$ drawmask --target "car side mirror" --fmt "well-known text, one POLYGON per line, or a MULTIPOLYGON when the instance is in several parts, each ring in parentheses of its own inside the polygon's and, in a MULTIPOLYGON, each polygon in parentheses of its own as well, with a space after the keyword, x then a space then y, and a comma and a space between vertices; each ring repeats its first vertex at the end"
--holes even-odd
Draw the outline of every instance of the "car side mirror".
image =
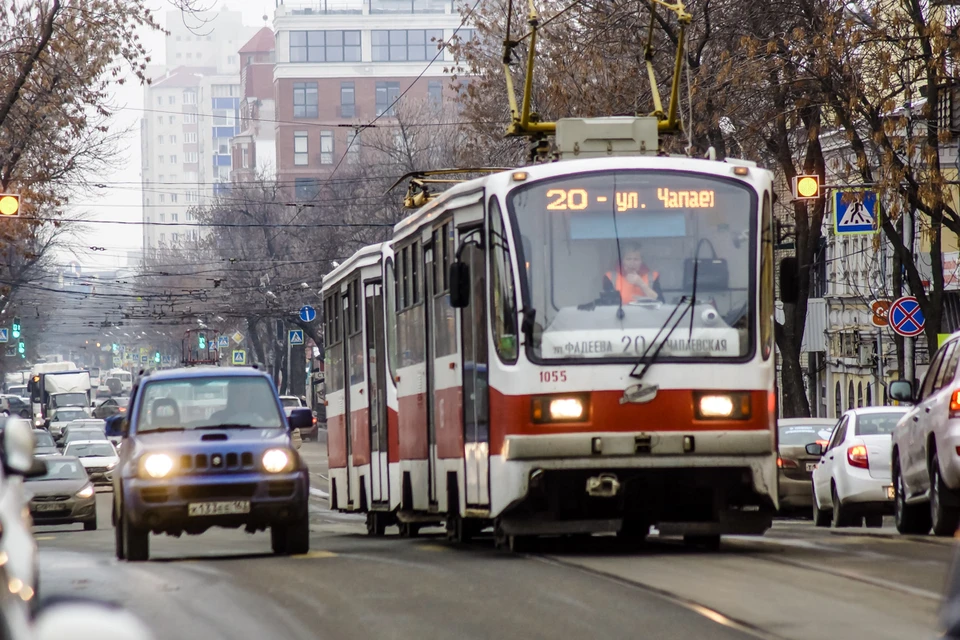
POLYGON ((41 458, 35 458, 31 468, 23 476, 28 479, 40 477, 46 475, 48 468, 46 462, 41 458))
POLYGON ((450 265, 449 274, 450 296, 450 303, 453 308, 465 308, 469 305, 470 291, 470 271, 467 264, 458 260, 450 265))
POLYGON ((808 455, 815 456, 822 456, 824 452, 823 446, 819 443, 813 443, 805 445, 805 450, 808 455))
POLYGON ((292 410, 288 420, 288 424, 291 431, 295 429, 307 429, 311 427, 313 422, 313 416, 312 411, 308 408, 297 408, 292 410))
POLYGON ((889 388, 889 396, 891 399, 906 403, 913 403, 915 400, 913 386, 910 381, 904 380, 898 380, 890 383, 889 388))
POLYGON ((0 451, 0 462, 6 474, 24 476, 29 474, 34 465, 34 450, 35 444, 30 423, 20 417, 6 417, 2 436, 4 445, 0 451))

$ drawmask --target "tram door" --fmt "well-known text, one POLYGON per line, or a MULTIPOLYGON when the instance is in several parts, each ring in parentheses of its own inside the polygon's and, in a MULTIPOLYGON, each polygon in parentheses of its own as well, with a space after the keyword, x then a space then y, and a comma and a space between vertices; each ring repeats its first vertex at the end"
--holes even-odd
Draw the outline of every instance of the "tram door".
POLYGON ((382 287, 380 282, 365 285, 365 302, 367 367, 370 444, 371 503, 389 500, 387 410, 386 403, 386 371, 384 358, 377 355, 385 354, 384 335, 384 307, 382 287))
POLYGON ((461 310, 461 324, 463 367, 464 449, 466 470, 466 502, 469 507, 489 507, 489 420, 486 311, 486 280, 484 252, 477 244, 470 242, 461 245, 461 260, 469 266, 470 280, 470 300, 468 306, 461 310))
POLYGON ((347 292, 341 294, 341 308, 335 321, 340 332, 341 342, 338 346, 342 351, 341 372, 343 393, 344 445, 346 452, 346 494, 348 506, 353 506, 353 500, 351 491, 353 467, 352 421, 350 391, 350 371, 349 366, 352 355, 347 337, 350 332, 349 324, 351 312, 349 288, 347 292))
POLYGON ((427 404, 429 501, 431 505, 437 504, 437 448, 436 425, 436 403, 435 399, 436 385, 434 368, 436 352, 434 341, 435 328, 433 315, 430 310, 435 290, 433 274, 433 263, 434 247, 424 247, 423 253, 424 312, 423 316, 426 329, 425 341, 426 349, 426 373, 427 387, 426 392, 427 404))

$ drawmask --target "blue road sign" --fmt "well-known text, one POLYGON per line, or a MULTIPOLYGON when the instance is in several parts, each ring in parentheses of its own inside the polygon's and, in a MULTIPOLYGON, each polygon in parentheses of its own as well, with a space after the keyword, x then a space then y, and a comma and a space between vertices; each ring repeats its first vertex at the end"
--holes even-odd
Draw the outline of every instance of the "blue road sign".
POLYGON ((872 191, 836 191, 835 196, 835 233, 840 235, 873 234, 878 232, 878 206, 876 193, 872 191))
POLYGON ((288 330, 288 339, 290 345, 304 345, 303 329, 297 329, 295 330, 288 330))
POLYGON ((146 355, 142 355, 140 358, 140 362, 143 364, 144 364, 148 363, 149 359, 150 358, 146 355))
POLYGON ((217 346, 222 348, 229 346, 229 337, 224 335, 218 336, 217 346))
POLYGON ((300 308, 299 313, 299 317, 301 321, 306 322, 313 322, 316 318, 316 311, 311 305, 305 305, 300 308))
POLYGON ((898 299, 891 306, 889 314, 889 322, 894 331, 903 337, 915 337, 924 331, 925 319, 917 299, 911 296, 906 296, 898 299))
POLYGON ((234 350, 232 354, 232 363, 235 365, 246 365, 246 350, 234 350))
POLYGON ((9 338, 9 328, 0 328, 0 343, 4 343, 8 342, 9 338))

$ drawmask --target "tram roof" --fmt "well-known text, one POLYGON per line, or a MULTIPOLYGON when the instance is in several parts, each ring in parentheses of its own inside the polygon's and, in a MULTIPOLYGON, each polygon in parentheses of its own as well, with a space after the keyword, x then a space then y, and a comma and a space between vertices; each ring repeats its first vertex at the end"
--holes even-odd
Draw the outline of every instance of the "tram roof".
POLYGON ((380 260, 382 256, 382 249, 384 242, 365 246, 360 249, 322 278, 322 289, 325 291, 328 287, 341 280, 356 269, 377 264, 380 260))

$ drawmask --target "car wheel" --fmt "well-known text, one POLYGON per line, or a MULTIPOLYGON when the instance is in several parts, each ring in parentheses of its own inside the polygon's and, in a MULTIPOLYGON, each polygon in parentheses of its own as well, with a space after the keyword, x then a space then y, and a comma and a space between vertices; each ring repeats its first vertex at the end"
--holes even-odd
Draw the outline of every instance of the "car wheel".
POLYGON ((122 532, 123 530, 119 523, 116 511, 116 507, 114 507, 113 516, 112 515, 115 534, 115 552, 117 560, 124 560, 126 559, 122 532))
POLYGON ((836 487, 833 483, 831 486, 831 495, 833 504, 831 524, 832 528, 842 528, 852 526, 852 519, 850 515, 850 506, 844 507, 841 502, 837 493, 836 487))
POLYGON ((832 515, 830 511, 820 509, 817 502, 816 491, 812 489, 813 494, 812 499, 812 513, 815 526, 820 527, 828 527, 831 523, 831 519, 832 515))
POLYGON ((864 518, 866 527, 871 528, 879 528, 883 526, 883 515, 878 514, 874 515, 869 515, 864 518))
POLYGON ((294 555, 305 554, 309 552, 309 541, 310 535, 309 522, 309 518, 305 515, 302 519, 287 526, 286 537, 286 550, 288 554, 294 555))
POLYGON ((895 490, 894 507, 895 524, 899 533, 904 534, 918 534, 922 535, 928 533, 931 527, 930 510, 925 504, 910 505, 905 502, 905 489, 897 456, 893 457, 892 478, 895 490))
POLYGON ((149 560, 149 531, 135 527, 129 523, 129 519, 125 516, 121 515, 121 520, 122 534, 124 546, 124 554, 127 561, 140 562, 149 560))
POLYGON ((944 498, 949 498, 950 490, 943 482, 940 472, 938 458, 934 450, 932 467, 930 473, 930 518, 934 535, 942 537, 949 537, 955 534, 960 523, 960 509, 944 504, 944 498))
POLYGON ((95 514, 93 519, 83 522, 85 532, 86 531, 93 531, 97 529, 97 519, 95 514))
POLYGON ((272 550, 275 555, 287 555, 287 525, 283 524, 275 524, 270 527, 271 541, 271 546, 272 550))

